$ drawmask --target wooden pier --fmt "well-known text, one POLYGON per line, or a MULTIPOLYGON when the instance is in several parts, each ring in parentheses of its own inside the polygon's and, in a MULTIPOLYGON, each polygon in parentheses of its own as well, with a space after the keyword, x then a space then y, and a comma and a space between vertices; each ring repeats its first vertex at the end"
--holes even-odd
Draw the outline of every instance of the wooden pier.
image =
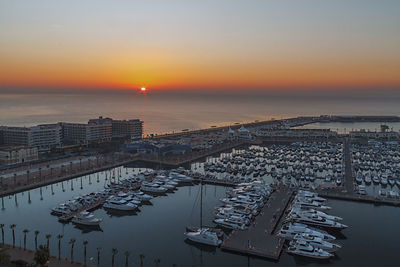
POLYGON ((276 191, 272 193, 269 199, 255 220, 248 229, 243 231, 239 230, 234 230, 224 241, 221 247, 224 250, 235 252, 243 254, 252 255, 274 260, 278 260, 280 256, 283 246, 285 240, 283 238, 279 237, 274 234, 276 228, 293 195, 293 191, 286 187, 278 187, 276 191))

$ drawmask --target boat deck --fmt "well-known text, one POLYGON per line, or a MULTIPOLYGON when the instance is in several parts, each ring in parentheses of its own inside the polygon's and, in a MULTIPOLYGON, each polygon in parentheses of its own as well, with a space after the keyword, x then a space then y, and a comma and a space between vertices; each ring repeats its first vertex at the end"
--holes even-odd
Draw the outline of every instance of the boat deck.
POLYGON ((274 234, 276 228, 293 195, 293 191, 286 187, 278 187, 276 191, 272 193, 270 198, 254 221, 247 230, 242 231, 238 230, 234 230, 224 241, 221 247, 224 250, 236 252, 244 254, 253 255, 274 260, 278 260, 282 250, 283 246, 285 240, 275 235, 274 234))

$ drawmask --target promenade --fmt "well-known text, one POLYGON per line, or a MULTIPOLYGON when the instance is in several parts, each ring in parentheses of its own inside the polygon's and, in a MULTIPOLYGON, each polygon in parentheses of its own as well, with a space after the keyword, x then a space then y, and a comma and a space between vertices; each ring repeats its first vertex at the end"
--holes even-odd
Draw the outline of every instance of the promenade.
MULTIPOLYGON (((9 245, 4 245, 3 248, 5 252, 9 254, 11 258, 11 261, 18 260, 22 260, 29 263, 34 263, 34 257, 35 251, 30 250, 17 247, 13 248, 9 245)), ((83 266, 83 264, 78 262, 73 262, 73 263, 68 259, 63 258, 59 259, 55 256, 50 256, 48 267, 76 267, 83 266)), ((91 267, 88 264, 87 267, 91 267)))
POLYGON ((67 159, 62 162, 58 161, 54 163, 50 162, 46 165, 33 166, 25 171, 21 171, 11 172, 14 170, 10 170, 9 173, 3 173, 0 177, 0 197, 9 195, 31 189, 67 180, 116 167, 129 163, 133 159, 131 155, 121 154, 114 155, 101 155, 94 158, 92 157, 82 157, 78 159, 67 159))

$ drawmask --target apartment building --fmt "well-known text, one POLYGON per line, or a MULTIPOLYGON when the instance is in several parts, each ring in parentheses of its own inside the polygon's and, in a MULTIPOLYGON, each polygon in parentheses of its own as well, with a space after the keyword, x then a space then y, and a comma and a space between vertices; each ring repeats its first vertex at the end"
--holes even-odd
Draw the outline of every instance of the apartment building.
POLYGON ((61 147, 61 128, 56 124, 45 124, 31 127, 3 127, 0 129, 2 133, 3 144, 9 146, 17 146, 36 147, 40 153, 49 152, 52 148, 61 147))

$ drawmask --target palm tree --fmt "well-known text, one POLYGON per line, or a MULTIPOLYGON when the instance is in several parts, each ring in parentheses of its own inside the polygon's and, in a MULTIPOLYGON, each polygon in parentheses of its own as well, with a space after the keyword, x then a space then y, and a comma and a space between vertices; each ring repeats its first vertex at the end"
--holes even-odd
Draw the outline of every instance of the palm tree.
POLYGON ((4 224, 0 224, 1 231, 2 237, 2 243, 4 246, 4 229, 5 225, 4 224))
POLYGON ((26 250, 26 236, 29 231, 28 229, 24 229, 23 231, 24 235, 24 250, 26 250))
POLYGON ((34 235, 35 233, 35 250, 37 250, 37 246, 38 236, 40 232, 41 231, 35 230, 34 235))
POLYGON ((73 261, 73 256, 74 246, 76 239, 72 238, 71 240, 70 238, 69 244, 71 244, 71 264, 73 261))
POLYGON ((172 267, 177 267, 177 264, 172 264, 172 267))
POLYGON ((131 254, 127 251, 124 253, 126 261, 125 262, 125 266, 128 267, 128 259, 130 255, 131 254))
POLYGON ((84 250, 84 266, 86 267, 86 263, 87 251, 87 246, 88 242, 86 239, 84 242, 83 240, 84 250))
POLYGON ((15 248, 15 230, 14 230, 16 226, 15 224, 11 224, 10 227, 10 228, 12 231, 13 244, 13 248, 15 248))
POLYGON ((63 235, 62 234, 58 234, 57 236, 58 242, 58 258, 61 259, 61 240, 63 237, 63 235))
POLYGON ((155 261, 156 267, 158 267, 160 262, 160 259, 159 258, 155 259, 155 261))
POLYGON ((47 247, 49 251, 49 242, 51 241, 49 241, 51 237, 51 234, 47 234, 45 237, 47 240, 47 247))
POLYGON ((141 254, 139 255, 140 259, 140 266, 143 267, 144 260, 145 256, 144 254, 141 254))
POLYGON ((115 248, 112 248, 112 267, 114 267, 115 256, 118 252, 119 251, 115 248))
POLYGON ((98 247, 96 248, 97 252, 97 265, 100 266, 100 255, 101 247, 98 247))

